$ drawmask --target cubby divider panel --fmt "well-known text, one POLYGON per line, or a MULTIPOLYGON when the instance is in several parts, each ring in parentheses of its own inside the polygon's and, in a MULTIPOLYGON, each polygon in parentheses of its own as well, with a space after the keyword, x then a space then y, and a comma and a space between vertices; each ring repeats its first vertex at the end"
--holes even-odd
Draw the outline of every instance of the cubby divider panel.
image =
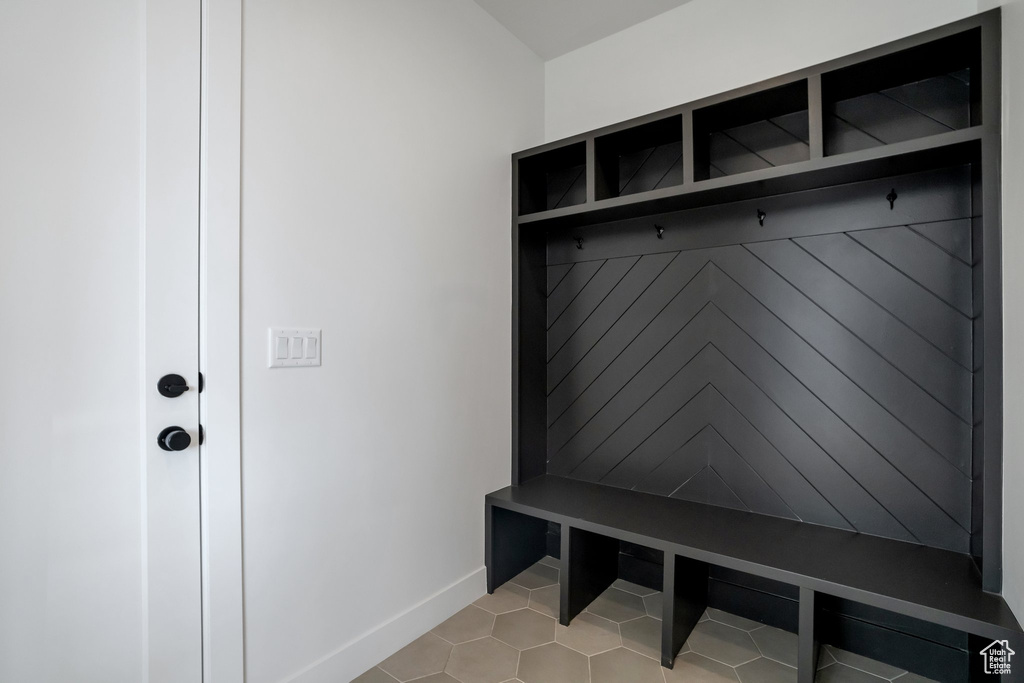
POLYGON ((799 602, 799 619, 797 665, 798 683, 814 683, 818 666, 819 650, 819 641, 817 633, 817 615, 816 594, 814 590, 801 586, 799 602))
POLYGON ((709 589, 709 564, 666 552, 664 562, 664 589, 662 599, 662 666, 672 669, 676 655, 686 641, 707 608, 709 589))
POLYGON ((582 204, 586 202, 586 142, 579 142, 528 157, 519 160, 519 214, 524 215, 582 204))
POLYGON ((560 574, 560 601, 559 620, 562 625, 569 626, 571 621, 612 584, 618 576, 619 541, 611 537, 571 527, 562 536, 561 556, 564 569, 560 574))
POLYGON ((628 195, 683 184, 683 164, 682 115, 676 115, 596 138, 595 142, 596 172, 596 196, 597 200, 628 195))
POLYGON ((694 142, 694 174, 697 181, 727 176, 804 161, 810 159, 808 105, 808 87, 806 79, 794 82, 695 110, 693 114, 694 142))
POLYGON ((823 119, 825 155, 834 155, 939 134, 980 124, 980 30, 973 30, 827 73, 822 76, 823 119))
POLYGON ((485 532, 487 537, 485 545, 485 555, 487 592, 490 593, 534 564, 545 556, 548 525, 547 520, 487 504, 485 511, 485 532))

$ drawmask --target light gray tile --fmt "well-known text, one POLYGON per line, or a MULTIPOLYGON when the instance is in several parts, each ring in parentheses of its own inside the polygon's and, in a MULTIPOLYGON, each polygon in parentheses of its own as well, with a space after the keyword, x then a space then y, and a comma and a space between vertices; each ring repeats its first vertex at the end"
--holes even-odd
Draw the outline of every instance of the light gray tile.
POLYGON ((435 674, 415 680, 414 683, 459 683, 457 679, 443 672, 441 673, 435 674))
POLYGON ((657 619, 662 619, 663 613, 662 593, 658 592, 643 598, 645 608, 647 615, 657 619))
POLYGON ((530 596, 530 591, 512 583, 507 583, 495 590, 493 594, 486 594, 472 604, 495 614, 499 614, 527 607, 530 596))
POLYGON ((896 680, 900 683, 938 683, 935 681, 913 673, 909 673, 909 672, 893 679, 894 683, 896 680))
POLYGON ((826 646, 819 647, 818 660, 818 670, 834 664, 837 662, 826 646))
POLYGON ((617 579, 612 583, 612 587, 638 596, 643 597, 659 592, 655 589, 648 588, 622 579, 617 579))
POLYGON ((687 641, 692 651, 731 666, 738 666, 761 656, 747 632, 726 625, 716 621, 707 621, 696 624, 687 641))
POLYGON ((554 618, 558 617, 560 594, 560 588, 558 584, 538 589, 531 591, 529 607, 534 610, 554 618))
POLYGON ((736 683, 738 679, 733 668, 725 665, 692 652, 679 654, 674 662, 673 669, 663 669, 664 676, 667 683, 736 683))
POLYGON ((555 620, 530 609, 524 609, 499 615, 495 619, 492 635, 497 639, 519 650, 523 650, 554 641, 555 627, 555 620))
POLYGON ((656 661, 627 649, 623 648, 617 648, 591 657, 590 661, 591 683, 664 683, 660 664, 656 661))
POLYGON ((435 635, 428 633, 414 641, 380 663, 379 667, 392 676, 400 681, 407 681, 443 671, 452 649, 451 644, 435 635))
POLYGON ((742 683, 797 683, 797 669, 766 658, 760 658, 736 668, 736 673, 742 683))
POLYGON ((660 661, 661 638, 662 632, 662 622, 651 617, 645 616, 638 619, 619 624, 623 646, 627 648, 656 660, 660 661))
POLYGON ((763 624, 720 610, 712 608, 708 608, 707 613, 710 619, 746 631, 750 631, 761 628, 763 624))
POLYGON ((553 643, 522 652, 518 669, 518 678, 525 683, 588 683, 589 671, 587 657, 575 651, 556 643, 553 643))
MULTIPOLYGON (((766 627, 750 632, 750 635, 763 656, 792 667, 797 666, 798 639, 796 635, 773 627, 766 627)), ((819 647, 819 659, 824 650, 819 647)))
POLYGON ((544 556, 538 563, 551 567, 555 569, 560 569, 560 560, 557 559, 551 556, 544 556))
POLYGON ((515 676, 519 656, 519 652, 513 648, 490 637, 489 637, 454 646, 444 671, 462 683, 501 683, 515 676))
POLYGON ((388 674, 378 667, 374 667, 354 679, 351 683, 395 683, 396 679, 388 674))
POLYGON ((706 610, 705 611, 700 618, 699 617, 698 623, 702 622, 710 620, 706 610))
POLYGON ((849 652, 830 645, 825 646, 838 662, 885 679, 889 679, 904 674, 905 670, 871 659, 867 657, 849 652))
POLYGON ((611 621, 587 612, 581 612, 571 623, 568 627, 557 625, 555 637, 556 641, 586 655, 594 655, 622 645, 618 625, 611 621))
POLYGON ((458 644, 490 635, 495 619, 495 615, 478 607, 470 605, 457 613, 441 624, 434 628, 431 632, 454 644, 458 644))
POLYGON ((854 668, 838 663, 819 670, 815 683, 880 683, 887 680, 854 668))
POLYGON ((544 564, 537 563, 510 580, 510 582, 530 590, 541 588, 558 583, 558 570, 544 564))
POLYGON ((587 611, 617 622, 621 622, 645 616, 646 612, 642 597, 613 588, 609 588, 597 598, 587 607, 587 611))

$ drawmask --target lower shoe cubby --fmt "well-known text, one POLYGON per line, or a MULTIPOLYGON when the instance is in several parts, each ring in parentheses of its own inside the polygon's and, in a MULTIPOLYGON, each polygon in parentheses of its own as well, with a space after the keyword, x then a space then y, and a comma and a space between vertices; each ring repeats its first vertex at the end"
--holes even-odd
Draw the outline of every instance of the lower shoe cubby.
POLYGON ((560 526, 541 518, 494 506, 487 505, 486 510, 485 530, 486 538, 485 548, 486 580, 488 594, 532 566, 547 555, 549 524, 557 530, 560 526))
POLYGON ((551 519, 488 504, 487 509, 487 565, 488 593, 508 582, 517 584, 512 591, 522 600, 523 588, 532 590, 528 603, 539 602, 542 613, 555 617, 568 630, 562 638, 580 644, 596 626, 614 633, 613 641, 586 655, 601 655, 617 645, 656 661, 683 677, 722 672, 756 680, 832 681, 864 671, 888 681, 910 672, 927 680, 951 683, 998 679, 985 677, 986 656, 998 659, 1001 653, 1024 652, 1024 643, 1014 636, 1004 643, 998 633, 979 621, 979 630, 989 634, 984 638, 969 633, 971 621, 962 621, 958 628, 929 621, 927 609, 896 612, 852 598, 841 584, 823 584, 797 574, 781 575, 776 571, 747 572, 750 565, 696 548, 648 542, 634 534, 555 513, 551 519))
MULTIPOLYGON (((999 675, 985 675, 987 662, 983 650, 1003 650, 1004 643, 869 605, 803 588, 801 592, 800 640, 802 664, 816 676, 802 675, 800 682, 820 679, 822 670, 837 663, 851 666, 883 679, 892 679, 906 671, 916 675, 906 680, 928 680, 946 683, 966 683, 983 680, 1000 680, 999 675)), ((1011 676, 1001 680, 1017 680, 1011 676)))

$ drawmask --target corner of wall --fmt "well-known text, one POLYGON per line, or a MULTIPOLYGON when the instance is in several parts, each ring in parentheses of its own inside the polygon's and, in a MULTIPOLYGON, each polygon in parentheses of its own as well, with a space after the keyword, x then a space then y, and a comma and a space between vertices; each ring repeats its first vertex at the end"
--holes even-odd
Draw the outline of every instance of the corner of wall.
POLYGON ((353 679, 395 652, 394 643, 409 643, 481 596, 485 593, 485 569, 481 567, 412 607, 353 639, 308 667, 285 679, 282 683, 334 683, 353 679))
POLYGON ((979 0, 979 10, 1002 5, 1003 54, 1002 59, 1002 123, 1003 127, 1002 178, 1004 190, 1002 194, 1004 358, 1003 523, 1003 596, 1019 621, 1024 619, 1024 498, 1020 494, 1024 489, 1024 426, 1012 417, 1024 413, 1024 359, 1009 351, 1024 346, 1024 275, 1016 265, 1024 258, 1024 202, 1020 194, 1008 190, 1024 185, 1024 39, 1024 0, 979 0))

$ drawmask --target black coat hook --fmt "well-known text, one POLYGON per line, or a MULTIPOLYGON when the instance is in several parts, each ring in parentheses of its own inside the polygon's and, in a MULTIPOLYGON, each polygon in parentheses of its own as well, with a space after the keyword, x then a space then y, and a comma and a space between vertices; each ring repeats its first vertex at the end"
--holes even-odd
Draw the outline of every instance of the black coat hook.
POLYGON ((759 225, 763 227, 766 216, 766 212, 761 209, 757 209, 757 217, 759 225))
POLYGON ((583 250, 583 238, 581 237, 575 237, 576 245, 577 249, 583 250))
POLYGON ((898 196, 898 195, 893 187, 890 192, 886 197, 890 204, 890 210, 894 210, 894 204, 898 196))
POLYGON ((657 234, 657 238, 659 239, 663 239, 664 230, 666 230, 661 226, 657 225, 653 226, 655 227, 657 234))

